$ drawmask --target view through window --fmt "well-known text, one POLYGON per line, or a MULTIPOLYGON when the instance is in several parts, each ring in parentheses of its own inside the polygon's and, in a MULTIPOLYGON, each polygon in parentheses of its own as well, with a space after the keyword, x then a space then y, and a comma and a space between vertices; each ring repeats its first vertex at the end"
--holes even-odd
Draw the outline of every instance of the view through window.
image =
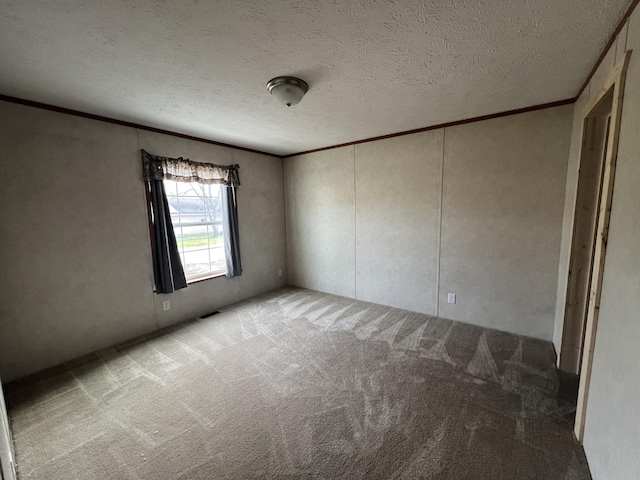
POLYGON ((163 180, 164 184, 179 251, 187 280, 193 281, 215 275, 226 273, 226 264, 224 250, 224 237, 222 217, 222 186, 206 184, 177 182, 169 180, 163 180))

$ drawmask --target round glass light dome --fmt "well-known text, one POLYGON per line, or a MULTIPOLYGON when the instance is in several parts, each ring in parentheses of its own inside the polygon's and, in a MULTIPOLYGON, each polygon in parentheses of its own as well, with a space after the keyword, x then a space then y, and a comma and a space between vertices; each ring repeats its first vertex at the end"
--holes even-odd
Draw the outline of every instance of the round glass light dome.
POLYGON ((294 77, 277 77, 267 82, 267 88, 272 95, 281 103, 288 107, 296 105, 300 102, 308 90, 308 84, 302 80, 294 77))

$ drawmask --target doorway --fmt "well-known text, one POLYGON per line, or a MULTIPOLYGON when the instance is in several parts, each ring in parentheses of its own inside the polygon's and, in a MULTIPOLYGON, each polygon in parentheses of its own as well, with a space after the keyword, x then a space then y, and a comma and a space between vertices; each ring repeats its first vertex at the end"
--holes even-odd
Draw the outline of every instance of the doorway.
POLYGON ((574 219, 565 310, 560 369, 577 375, 580 371, 586 328, 588 302, 592 275, 598 223, 598 214, 602 193, 604 166, 608 144, 610 125, 613 91, 609 90, 599 105, 583 119, 583 133, 577 191, 573 217, 574 219))
POLYGON ((579 386, 574 430, 577 440, 582 442, 597 327, 612 196, 613 191, 625 76, 631 53, 629 50, 611 73, 602 87, 589 101, 582 114, 582 136, 577 189, 573 214, 572 235, 561 348, 558 365, 561 370, 579 375, 579 386))

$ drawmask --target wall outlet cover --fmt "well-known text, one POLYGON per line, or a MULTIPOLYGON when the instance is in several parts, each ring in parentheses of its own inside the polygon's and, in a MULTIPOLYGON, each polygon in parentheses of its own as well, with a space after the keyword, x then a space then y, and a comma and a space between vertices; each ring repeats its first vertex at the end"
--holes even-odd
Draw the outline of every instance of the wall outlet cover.
POLYGON ((456 294, 452 293, 449 293, 448 296, 448 303, 453 304, 457 303, 456 302, 456 294))
POLYGON ((168 311, 170 308, 170 300, 166 300, 162 302, 163 311, 168 311))

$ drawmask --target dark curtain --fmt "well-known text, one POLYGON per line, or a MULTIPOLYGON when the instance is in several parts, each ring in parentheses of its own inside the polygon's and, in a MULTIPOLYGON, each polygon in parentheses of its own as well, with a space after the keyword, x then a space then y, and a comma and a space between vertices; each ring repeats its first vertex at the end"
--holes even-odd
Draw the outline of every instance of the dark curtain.
POLYGON ((152 180, 148 182, 150 189, 150 203, 152 211, 153 221, 154 248, 155 252, 154 259, 154 270, 156 289, 156 293, 166 294, 179 289, 186 288, 187 284, 177 245, 164 185, 162 180, 152 180))
POLYGON ((233 277, 242 275, 242 269, 240 253, 236 194, 236 186, 223 187, 223 218, 224 240, 227 270, 226 277, 233 277))

